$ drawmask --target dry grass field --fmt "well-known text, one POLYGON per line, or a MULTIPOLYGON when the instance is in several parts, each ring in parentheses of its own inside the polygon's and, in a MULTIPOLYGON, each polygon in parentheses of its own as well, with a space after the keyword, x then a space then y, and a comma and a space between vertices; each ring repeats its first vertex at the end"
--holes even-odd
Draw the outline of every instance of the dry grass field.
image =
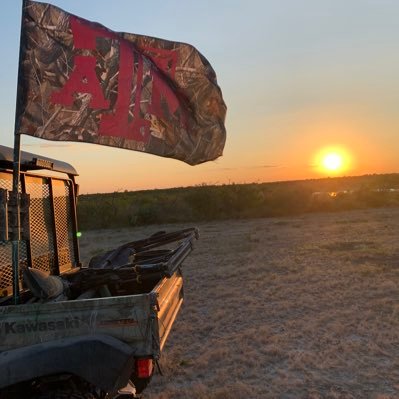
MULTIPOLYGON (((246 398, 399 398, 399 208, 347 212, 331 214, 312 214, 299 217, 244 220, 199 224, 201 237, 193 253, 184 265, 185 287, 185 302, 165 348, 161 364, 164 376, 156 375, 145 394, 146 399, 192 398, 199 399, 246 398)), ((82 256, 87 259, 102 249, 110 248, 165 228, 172 230, 183 226, 147 226, 133 230, 98 230, 85 233, 81 240, 82 256)))

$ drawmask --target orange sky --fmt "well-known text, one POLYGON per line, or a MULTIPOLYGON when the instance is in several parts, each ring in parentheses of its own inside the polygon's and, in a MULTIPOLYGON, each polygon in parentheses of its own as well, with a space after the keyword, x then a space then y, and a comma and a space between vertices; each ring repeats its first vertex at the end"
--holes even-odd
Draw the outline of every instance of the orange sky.
MULTIPOLYGON (((282 180, 291 180, 342 175, 359 175, 373 173, 398 172, 398 162, 394 146, 389 146, 388 142, 379 140, 379 131, 383 131, 386 136, 391 136, 396 143, 394 121, 386 120, 364 109, 342 106, 338 107, 313 107, 291 113, 260 118, 253 126, 249 135, 241 133, 252 141, 246 143, 240 134, 232 134, 226 145, 224 156, 215 161, 193 167, 175 160, 162 158, 147 154, 88 144, 64 143, 54 143, 23 137, 23 140, 31 142, 26 148, 30 151, 38 151, 44 155, 62 158, 73 164, 81 173, 79 180, 81 187, 81 193, 103 192, 209 184, 260 182, 282 180), (326 149, 337 149, 345 153, 348 164, 346 170, 337 173, 322 170, 316 165, 318 153, 326 149)), ((228 132, 235 131, 227 121, 228 132)))

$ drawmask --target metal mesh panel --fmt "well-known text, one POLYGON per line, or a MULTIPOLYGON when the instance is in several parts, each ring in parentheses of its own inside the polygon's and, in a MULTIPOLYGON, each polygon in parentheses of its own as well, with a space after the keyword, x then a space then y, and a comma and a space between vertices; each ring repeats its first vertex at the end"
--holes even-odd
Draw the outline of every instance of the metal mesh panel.
MULTIPOLYGON (((25 188, 30 197, 30 247, 32 264, 30 266, 48 273, 55 271, 57 266, 56 252, 58 249, 58 256, 60 272, 64 271, 76 265, 77 261, 74 249, 74 239, 73 218, 71 198, 71 182, 56 178, 52 179, 53 197, 53 202, 51 196, 51 179, 46 177, 25 175, 25 188)), ((12 242, 0 242, 0 296, 11 295, 12 291, 12 242)), ((0 172, 0 187, 12 191, 12 172, 0 172)), ((28 246, 26 241, 20 241, 20 264, 28 264, 28 246)))
MULTIPOLYGON (((11 242, 0 242, 0 297, 9 295, 12 289, 12 246, 11 242)), ((0 188, 11 190, 12 188, 12 174, 0 172, 0 188)), ((20 241, 20 245, 19 249, 20 255, 20 263, 27 263, 27 246, 25 241, 20 241)))
POLYGON ((12 188, 12 175, 9 173, 4 173, 0 172, 0 188, 11 190, 12 188))
MULTIPOLYGON (((12 248, 11 243, 0 243, 0 282, 0 287, 2 291, 7 289, 12 285, 12 267, 11 263, 12 257, 12 248)), ((4 293, 2 292, 1 296, 7 295, 7 292, 4 293)))
POLYGON ((70 186, 67 181, 53 179, 53 186, 54 206, 55 214, 55 223, 57 235, 57 242, 59 259, 60 271, 70 268, 72 264, 76 263, 75 259, 73 238, 73 229, 70 196, 70 186))
POLYGON ((53 230, 52 209, 49 180, 45 178, 26 176, 26 191, 30 196, 30 239, 32 262, 32 267, 48 272, 54 270, 55 264, 54 241, 52 234, 53 230))
MULTIPOLYGON (((11 242, 3 243, 5 242, 0 242, 0 297, 9 295, 11 293, 13 281, 12 270, 12 246, 11 242)), ((20 260, 20 264, 27 264, 27 247, 25 241, 20 241, 19 254, 20 260)), ((21 268, 19 269, 20 275, 20 289, 21 287, 21 268)))

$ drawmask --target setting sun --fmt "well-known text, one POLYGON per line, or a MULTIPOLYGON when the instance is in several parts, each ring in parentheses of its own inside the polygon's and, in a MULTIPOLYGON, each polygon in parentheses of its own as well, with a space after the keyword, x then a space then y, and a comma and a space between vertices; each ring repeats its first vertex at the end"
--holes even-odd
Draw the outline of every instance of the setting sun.
POLYGON ((343 160, 341 155, 337 153, 331 153, 326 155, 323 159, 322 163, 324 167, 325 168, 330 171, 338 171, 343 165, 343 160))
POLYGON ((317 168, 319 172, 325 174, 327 173, 336 175, 344 173, 350 169, 350 157, 348 152, 342 148, 332 147, 321 149, 316 156, 315 163, 317 168))

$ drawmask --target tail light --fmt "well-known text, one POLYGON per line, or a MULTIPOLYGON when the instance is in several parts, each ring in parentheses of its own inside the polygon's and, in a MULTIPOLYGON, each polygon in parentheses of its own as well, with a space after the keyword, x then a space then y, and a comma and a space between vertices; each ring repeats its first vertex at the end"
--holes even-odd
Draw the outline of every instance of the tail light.
POLYGON ((141 359, 136 359, 136 369, 135 367, 137 377, 140 378, 150 378, 153 372, 153 360, 150 358, 143 358, 141 359))

